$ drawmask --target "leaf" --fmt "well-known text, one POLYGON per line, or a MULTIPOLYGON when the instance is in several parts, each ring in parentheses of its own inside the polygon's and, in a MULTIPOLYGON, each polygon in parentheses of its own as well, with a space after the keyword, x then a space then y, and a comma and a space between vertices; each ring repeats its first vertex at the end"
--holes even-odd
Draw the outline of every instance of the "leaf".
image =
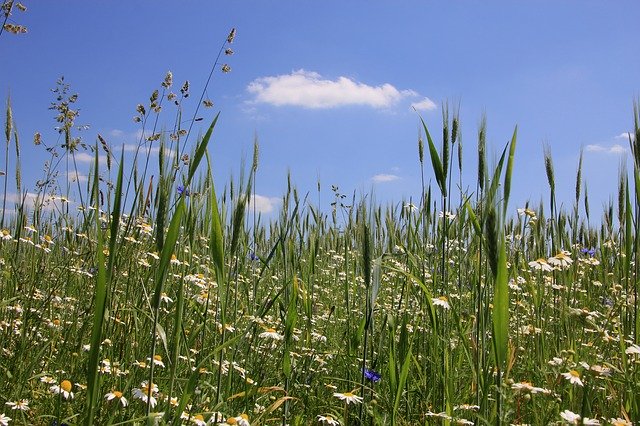
POLYGON ((447 195, 445 177, 441 160, 440 161, 439 155, 431 137, 425 122, 421 117, 420 117, 428 142, 430 155, 435 176, 439 187, 443 196, 446 197, 447 195))
POLYGON ((503 212, 503 216, 506 215, 507 208, 510 192, 511 186, 511 182, 513 167, 515 152, 516 145, 517 131, 518 127, 516 126, 514 130, 512 138, 510 144, 508 161, 507 162, 507 167, 504 179, 504 191, 503 212))

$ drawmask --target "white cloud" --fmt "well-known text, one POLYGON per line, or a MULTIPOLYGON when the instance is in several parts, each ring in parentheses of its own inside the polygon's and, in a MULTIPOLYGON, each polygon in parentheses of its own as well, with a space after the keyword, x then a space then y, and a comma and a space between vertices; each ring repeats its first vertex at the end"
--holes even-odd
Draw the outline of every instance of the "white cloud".
POLYGON ((86 183, 88 179, 88 176, 74 171, 69 171, 67 175, 67 178, 69 182, 75 182, 86 183))
POLYGON ((590 144, 585 147, 586 152, 594 152, 608 154, 623 154, 627 153, 628 149, 621 145, 617 144, 610 146, 605 146, 598 144, 590 144))
POLYGON ((302 70, 298 70, 286 75, 270 76, 257 78, 248 85, 247 91, 254 96, 253 103, 264 103, 279 106, 296 106, 313 109, 323 109, 351 105, 360 105, 375 108, 387 108, 396 104, 404 98, 420 96, 415 92, 411 90, 399 90, 392 85, 387 83, 379 86, 372 86, 358 82, 350 78, 342 76, 334 80, 324 79, 319 73, 302 70))
POLYGON ((370 179, 375 183, 381 183, 394 181, 400 179, 400 177, 396 175, 392 174, 378 174, 374 176, 370 179))
POLYGON ((625 141, 629 141, 630 138, 632 141, 636 138, 635 137, 631 132, 624 132, 615 137, 615 139, 624 139, 625 141))
MULTIPOLYGON (((91 153, 83 152, 79 152, 81 153, 76 153, 74 154, 75 158, 76 163, 87 163, 92 164, 95 160, 95 155, 91 153)), ((102 166, 106 164, 106 156, 104 155, 99 155, 99 162, 102 166)))
POLYGON ((437 108, 437 105, 430 99, 426 97, 421 101, 417 102, 411 104, 411 107, 418 111, 429 111, 433 110, 437 108))
POLYGON ((268 197, 256 194, 250 198, 248 207, 248 211, 252 211, 255 203, 255 208, 257 212, 262 213, 271 213, 278 206, 281 201, 280 198, 274 197, 268 197))
POLYGON ((28 192, 24 194, 7 193, 7 203, 22 204, 24 198, 24 206, 28 209, 33 209, 35 205, 36 201, 40 204, 42 209, 48 211, 61 208, 61 206, 67 203, 74 204, 76 202, 72 200, 68 200, 64 197, 48 195, 48 194, 38 196, 37 193, 28 192))

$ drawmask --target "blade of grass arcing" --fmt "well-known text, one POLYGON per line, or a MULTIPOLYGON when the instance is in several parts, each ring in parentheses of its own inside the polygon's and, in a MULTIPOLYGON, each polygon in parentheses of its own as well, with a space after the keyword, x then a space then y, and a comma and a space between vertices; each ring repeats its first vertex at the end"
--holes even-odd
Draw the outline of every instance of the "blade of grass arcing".
POLYGON ((514 160, 516 144, 517 132, 517 125, 514 130, 509 149, 509 153, 506 172, 504 178, 504 186, 503 193, 504 191, 503 212, 503 217, 507 216, 506 215, 509 197, 510 196, 511 184, 514 160))
MULTIPOLYGON (((180 232, 180 227, 185 209, 185 204, 186 190, 180 196, 167 232, 165 236, 155 276, 155 288, 152 301, 153 317, 153 326, 151 331, 152 337, 150 359, 154 360, 157 339, 156 339, 159 311, 164 282, 167 275, 170 263, 180 232)), ((185 189, 189 186, 209 141, 218 116, 217 115, 205 136, 200 142, 196 148, 196 154, 190 166, 189 176, 185 185, 185 189)), ((150 369, 148 386, 149 394, 151 392, 154 374, 154 363, 150 362, 150 369)), ((158 194, 161 203, 167 204, 169 194, 165 192, 158 194)), ((149 415, 151 410, 150 395, 149 396, 147 405, 146 414, 149 415)))
POLYGON ((94 296, 93 311, 93 321, 89 354, 89 362, 87 370, 87 404, 85 410, 85 424, 89 426, 93 424, 98 396, 98 367, 104 319, 106 307, 107 285, 107 272, 105 268, 104 255, 103 250, 104 244, 100 221, 99 208, 99 187, 98 189, 99 163, 98 159, 99 155, 96 142, 94 166, 94 176, 93 185, 94 203, 96 211, 95 217, 96 243, 96 253, 97 273, 94 296))
POLYGON ((443 196, 446 197, 447 193, 445 171, 444 173, 442 162, 440 158, 424 120, 420 117, 427 139, 429 147, 429 151, 433 169, 435 174, 436 180, 443 196))

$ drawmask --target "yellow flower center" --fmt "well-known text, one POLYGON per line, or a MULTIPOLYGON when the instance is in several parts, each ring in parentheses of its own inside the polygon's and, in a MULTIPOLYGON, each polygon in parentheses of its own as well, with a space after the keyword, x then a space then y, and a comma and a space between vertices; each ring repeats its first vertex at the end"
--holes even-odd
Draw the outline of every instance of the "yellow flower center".
POLYGON ((72 385, 70 381, 68 380, 63 380, 60 385, 60 387, 63 391, 68 392, 70 392, 72 388, 72 385))
POLYGON ((241 418, 248 421, 249 419, 248 415, 243 413, 243 414, 240 415, 241 418))
POLYGON ((195 420, 200 421, 204 421, 204 417, 200 414, 198 414, 193 417, 194 419, 195 420))
POLYGON ((116 398, 121 399, 123 395, 122 392, 118 391, 113 391, 112 393, 116 398))
POLYGON ((154 355, 154 360, 157 361, 162 362, 162 357, 159 355, 154 355))
POLYGON ((347 392, 343 394, 345 397, 352 397, 355 395, 351 392, 347 392))
POLYGON ((269 328, 265 331, 267 332, 270 333, 274 333, 277 331, 273 328, 269 328))
POLYGON ((448 300, 446 296, 440 296, 438 299, 444 302, 448 302, 448 300))
POLYGON ((234 418, 229 418, 228 420, 227 418, 227 423, 231 425, 236 424, 237 424, 237 420, 234 418))
POLYGON ((572 370, 569 372, 572 377, 580 378, 580 374, 576 370, 572 370))

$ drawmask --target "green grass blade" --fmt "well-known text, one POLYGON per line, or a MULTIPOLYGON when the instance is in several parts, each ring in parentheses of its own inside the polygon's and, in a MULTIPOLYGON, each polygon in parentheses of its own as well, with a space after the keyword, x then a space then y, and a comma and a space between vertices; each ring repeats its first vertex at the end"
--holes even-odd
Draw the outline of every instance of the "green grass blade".
MULTIPOLYGON (((94 214, 97 238, 96 240, 96 253, 97 273, 94 296, 93 317, 93 321, 89 354, 89 361, 87 371, 87 382, 88 398, 85 410, 85 424, 91 426, 93 423, 98 397, 98 385, 99 380, 98 367, 100 355, 100 349, 106 305, 107 287, 107 275, 103 250, 104 244, 100 221, 100 214, 94 214)), ((96 144, 95 153, 93 191, 95 197, 94 201, 97 213, 100 204, 98 182, 99 169, 98 158, 98 149, 96 144)))
POLYGON ((436 180, 443 196, 447 197, 446 181, 442 163, 440 159, 439 155, 424 120, 420 117, 427 139, 429 147, 429 151, 436 180))
POLYGON ((517 125, 514 130, 512 138, 510 143, 508 159, 506 172, 504 178, 504 191, 503 212, 503 216, 507 215, 506 214, 511 187, 511 183, 513 168, 515 152, 517 136, 517 125))

